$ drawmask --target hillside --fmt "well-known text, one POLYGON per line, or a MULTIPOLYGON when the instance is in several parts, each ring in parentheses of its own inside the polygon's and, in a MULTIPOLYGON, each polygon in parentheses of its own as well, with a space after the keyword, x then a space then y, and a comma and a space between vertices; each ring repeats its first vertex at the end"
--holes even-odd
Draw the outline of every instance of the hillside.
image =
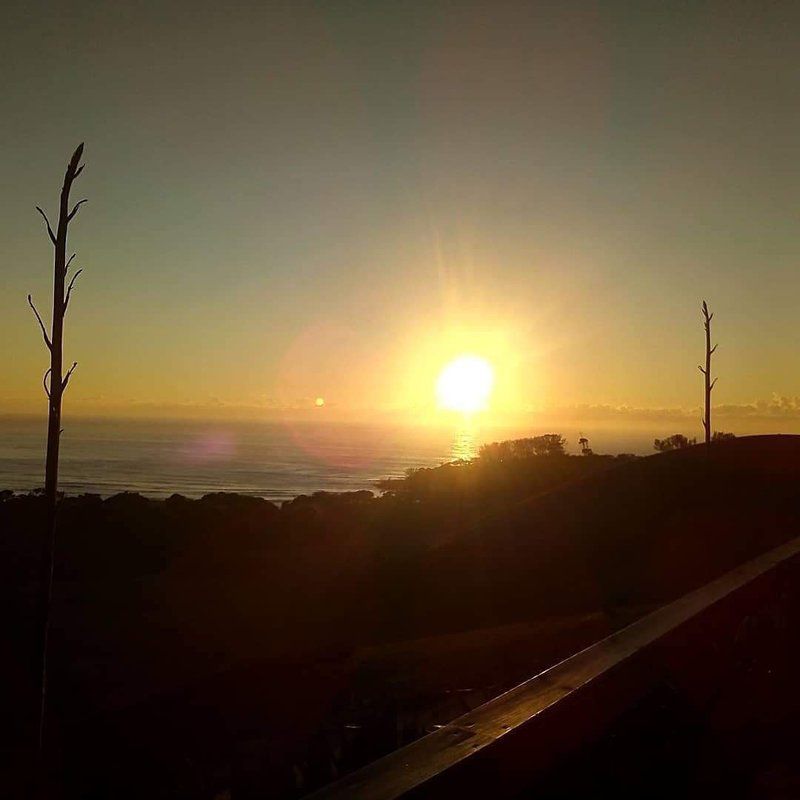
MULTIPOLYGON (((65 500, 61 522, 53 631, 53 734, 64 754, 66 797, 102 796, 137 797, 158 787, 164 797, 209 797, 229 786, 290 797, 421 733, 641 614, 794 535, 800 521, 800 436, 747 437, 634 460, 557 457, 503 466, 515 479, 512 491, 500 492, 496 469, 492 494, 470 479, 462 491, 372 498, 366 494, 304 498, 278 509, 265 501, 224 495, 156 502, 133 495, 65 500)), ((3 620, 13 645, 1 671, 12 724, 3 732, 3 770, 12 775, 30 697, 26 681, 32 601, 35 591, 41 499, 7 496, 0 503, 0 550, 3 620)))
MULTIPOLYGON (((427 560, 423 571, 429 584, 419 595, 441 598, 443 609, 452 619, 472 617, 486 621, 600 609, 663 603, 796 534, 800 520, 800 436, 756 436, 715 443, 708 454, 703 445, 624 463, 520 502, 480 520, 458 540, 445 544, 427 560), (451 587, 455 590, 436 592, 435 587, 451 587)), ((419 588, 420 575, 412 576, 419 588)))

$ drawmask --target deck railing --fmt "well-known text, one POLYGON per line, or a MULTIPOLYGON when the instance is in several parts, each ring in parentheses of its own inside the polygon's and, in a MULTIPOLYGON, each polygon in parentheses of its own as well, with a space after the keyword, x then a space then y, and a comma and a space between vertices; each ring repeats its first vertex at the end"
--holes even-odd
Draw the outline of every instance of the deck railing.
MULTIPOLYGON (((743 669, 743 654, 763 646, 751 633, 757 629, 775 639, 788 634, 787 597, 800 595, 800 536, 760 556, 650 614, 426 736, 357 771, 313 795, 316 800, 387 800, 428 797, 497 797, 524 794, 566 763, 576 752, 603 737, 619 718, 661 684, 678 685, 697 707, 708 707, 732 668, 743 669)), ((744 660, 752 661, 752 651, 744 660)))

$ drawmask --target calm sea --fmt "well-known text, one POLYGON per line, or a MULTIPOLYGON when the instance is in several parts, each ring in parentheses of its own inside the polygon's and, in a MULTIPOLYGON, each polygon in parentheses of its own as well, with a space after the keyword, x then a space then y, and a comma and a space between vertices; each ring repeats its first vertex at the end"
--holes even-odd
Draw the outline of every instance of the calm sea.
MULTIPOLYGON (((437 465, 458 458, 473 457, 481 443, 522 434, 526 432, 469 428, 455 429, 403 426, 331 423, 69 420, 62 435, 60 488, 67 493, 94 492, 105 496, 124 491, 134 491, 154 497, 166 497, 176 492, 193 498, 217 490, 260 496, 277 501, 320 490, 341 491, 373 488, 375 479, 402 475, 407 468, 437 465)), ((45 427, 43 420, 18 417, 0 417, 0 489, 27 491, 42 485, 45 427)), ((646 445, 633 447, 642 452, 646 445)))

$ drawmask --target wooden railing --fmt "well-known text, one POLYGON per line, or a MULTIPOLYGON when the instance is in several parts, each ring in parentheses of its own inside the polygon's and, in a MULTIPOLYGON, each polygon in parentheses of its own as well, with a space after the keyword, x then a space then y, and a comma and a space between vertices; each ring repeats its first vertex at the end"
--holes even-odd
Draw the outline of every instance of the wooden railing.
POLYGON ((795 538, 652 613, 428 735, 312 795, 316 800, 354 798, 361 800, 432 797, 512 796, 527 792, 581 749, 598 740, 628 710, 635 707, 654 687, 665 682, 682 686, 699 708, 718 695, 721 678, 742 662, 742 651, 763 646, 747 639, 759 616, 769 615, 769 636, 785 636, 787 592, 800 593, 797 583, 800 549, 800 538, 795 538))

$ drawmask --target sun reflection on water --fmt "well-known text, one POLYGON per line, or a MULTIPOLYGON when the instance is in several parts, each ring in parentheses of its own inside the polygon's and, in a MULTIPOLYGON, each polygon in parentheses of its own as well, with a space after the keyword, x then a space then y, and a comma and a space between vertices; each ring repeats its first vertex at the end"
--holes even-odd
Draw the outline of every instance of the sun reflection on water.
POLYGON ((478 439, 476 427, 471 426, 463 426, 455 432, 451 446, 451 456, 452 460, 468 460, 476 457, 478 453, 478 439))

